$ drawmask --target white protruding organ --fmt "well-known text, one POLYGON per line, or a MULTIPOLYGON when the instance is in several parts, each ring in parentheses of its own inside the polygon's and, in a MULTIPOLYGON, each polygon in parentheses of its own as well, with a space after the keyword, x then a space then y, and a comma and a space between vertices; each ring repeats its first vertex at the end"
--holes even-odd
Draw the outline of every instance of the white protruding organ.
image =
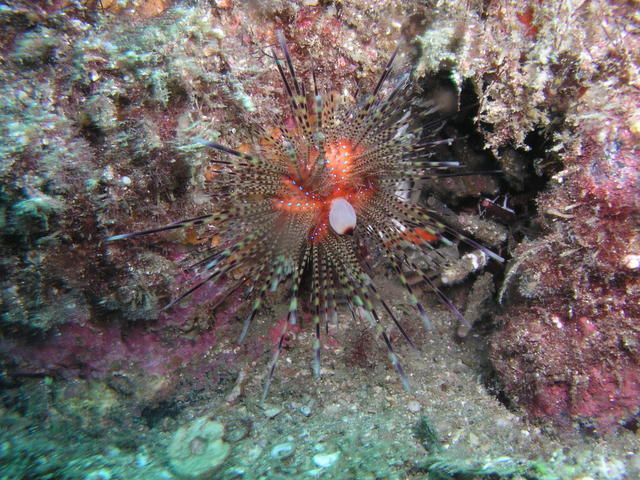
POLYGON ((357 219, 356 213, 352 205, 343 197, 339 197, 331 200, 329 215, 329 223, 334 232, 340 235, 348 234, 352 233, 356 225, 357 219))

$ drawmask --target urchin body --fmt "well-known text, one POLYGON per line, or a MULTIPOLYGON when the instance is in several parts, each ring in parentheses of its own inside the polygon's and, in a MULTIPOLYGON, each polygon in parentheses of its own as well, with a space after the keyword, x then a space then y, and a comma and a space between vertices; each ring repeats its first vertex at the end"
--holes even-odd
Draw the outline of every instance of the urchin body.
MULTIPOLYGON (((426 129, 438 126, 437 109, 433 103, 415 101, 415 91, 408 76, 403 76, 382 99, 380 93, 391 72, 394 53, 373 92, 354 100, 331 93, 320 93, 313 78, 313 92, 309 92, 297 77, 283 35, 278 35, 286 63, 286 70, 273 53, 289 99, 294 126, 269 128, 249 146, 235 150, 213 142, 199 141, 202 145, 225 153, 224 157, 213 160, 217 167, 212 179, 213 199, 211 213, 141 232, 117 235, 108 240, 113 240, 208 223, 207 234, 222 237, 219 247, 207 251, 202 259, 192 266, 200 275, 200 280, 166 307, 172 306, 204 284, 232 277, 240 279, 228 292, 244 288, 254 303, 245 320, 240 342, 244 339, 267 292, 285 288, 289 298, 289 313, 273 358, 266 392, 288 328, 296 324, 302 278, 310 278, 310 305, 315 333, 313 370, 319 376, 323 326, 329 325, 340 305, 345 304, 352 312, 365 318, 384 340, 390 360, 407 390, 409 386, 387 333, 388 326, 393 323, 411 345, 410 339, 370 277, 361 246, 380 253, 395 271, 417 313, 427 328, 431 323, 402 272, 408 267, 434 289, 440 298, 464 321, 456 309, 412 260, 409 251, 433 249, 434 242, 464 241, 480 248, 478 244, 453 230, 432 211, 411 202, 398 191, 409 182, 437 176, 459 166, 457 162, 441 162, 433 158, 431 137, 426 129)), ((483 248, 493 259, 503 259, 483 248)))

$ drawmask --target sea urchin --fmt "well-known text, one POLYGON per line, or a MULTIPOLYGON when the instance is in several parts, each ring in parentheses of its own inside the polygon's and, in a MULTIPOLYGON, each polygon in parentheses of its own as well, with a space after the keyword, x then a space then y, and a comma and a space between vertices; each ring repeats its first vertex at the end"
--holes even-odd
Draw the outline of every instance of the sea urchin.
POLYGON ((332 93, 320 94, 313 75, 313 92, 309 92, 297 76, 283 35, 279 32, 278 37, 286 66, 273 54, 289 100, 294 126, 268 129, 250 147, 236 150, 212 142, 198 141, 204 146, 225 153, 224 159, 212 160, 218 168, 212 179, 213 199, 210 213, 149 230, 112 236, 110 241, 192 226, 207 225, 206 235, 222 237, 219 247, 207 249, 201 259, 191 267, 198 273, 198 281, 169 304, 169 308, 208 282, 219 282, 232 276, 241 279, 227 289, 227 295, 243 287, 253 302, 240 337, 242 342, 267 293, 286 285, 289 299, 288 321, 284 324, 265 387, 266 394, 287 330, 296 324, 301 281, 308 278, 313 325, 315 332, 313 370, 319 376, 322 331, 335 317, 339 305, 345 304, 353 314, 364 317, 385 341, 390 361, 408 391, 409 385, 387 333, 387 323, 392 322, 411 345, 410 339, 371 278, 363 250, 379 252, 389 263, 407 292, 409 300, 428 329, 430 321, 402 272, 408 269, 415 272, 463 322, 463 317, 426 274, 412 259, 411 252, 433 250, 436 242, 464 241, 499 261, 503 259, 451 228, 433 211, 409 201, 404 191, 417 180, 451 174, 459 163, 437 161, 433 156, 434 134, 442 124, 436 103, 419 99, 409 75, 400 76, 386 96, 380 98, 385 83, 390 79, 395 52, 388 62, 373 92, 354 99, 332 93))

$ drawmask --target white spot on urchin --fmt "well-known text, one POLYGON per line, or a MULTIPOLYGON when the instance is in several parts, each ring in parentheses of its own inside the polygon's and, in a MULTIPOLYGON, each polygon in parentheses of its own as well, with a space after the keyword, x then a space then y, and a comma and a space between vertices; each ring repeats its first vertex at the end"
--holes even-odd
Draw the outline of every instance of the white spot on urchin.
POLYGON ((329 222, 331 227, 337 234, 342 235, 352 232, 356 225, 357 221, 357 216, 354 208, 347 200, 341 197, 339 197, 331 201, 329 216, 329 222))
POLYGON ((411 186, 411 182, 407 181, 401 183, 395 193, 396 196, 400 199, 406 202, 410 200, 411 186))
POLYGON ((390 220, 399 230, 400 232, 404 232, 408 229, 407 228, 406 226, 396 219, 391 217, 390 220))

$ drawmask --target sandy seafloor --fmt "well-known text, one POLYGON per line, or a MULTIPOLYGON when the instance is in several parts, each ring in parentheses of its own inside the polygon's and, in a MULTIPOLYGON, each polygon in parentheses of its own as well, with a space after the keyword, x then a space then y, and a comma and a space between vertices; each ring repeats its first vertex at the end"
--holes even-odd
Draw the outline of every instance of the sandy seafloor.
MULTIPOLYGON (((188 145, 190 136, 247 134, 256 114, 260 121, 280 84, 266 59, 253 56, 277 26, 294 24, 304 49, 327 48, 318 63, 342 68, 333 80, 340 89, 354 87, 355 78, 370 86, 376 69, 401 33, 406 38, 421 34, 420 68, 423 73, 445 67, 468 80, 491 70, 481 59, 470 68, 472 52, 451 50, 462 9, 443 2, 289 2, 191 1, 74 2, 65 0, 0 3, 3 78, 2 212, 2 363, 0 367, 0 480, 306 479, 512 479, 631 480, 640 478, 640 438, 633 418, 608 434, 591 431, 575 419, 537 420, 505 392, 489 358, 489 336, 501 326, 492 318, 509 312, 509 306, 488 308, 466 338, 459 337, 455 317, 431 295, 419 289, 434 329, 409 328, 416 352, 395 336, 393 340, 414 393, 406 393, 388 360, 385 346, 364 323, 341 311, 322 352, 322 376, 314 379, 311 372, 312 330, 304 329, 288 339, 264 405, 259 403, 270 357, 267 351, 274 318, 283 318, 287 309, 280 296, 267 300, 253 327, 249 352, 227 339, 216 339, 203 357, 230 363, 210 376, 216 380, 189 382, 189 367, 150 349, 143 362, 155 372, 87 361, 86 351, 73 358, 51 352, 66 363, 52 365, 14 348, 26 342, 33 350, 60 334, 68 323, 81 325, 88 354, 95 346, 85 332, 106 338, 112 325, 140 325, 153 333, 159 305, 181 289, 172 241, 189 248, 191 239, 171 237, 160 242, 107 248, 101 240, 126 228, 142 228, 150 218, 161 223, 201 213, 205 161, 202 156, 186 161, 176 152, 188 145), (433 425, 439 437, 428 442, 424 425, 433 425), (194 104, 205 120, 184 115, 194 104), (210 429, 194 435, 188 428, 208 423, 210 429), (203 102, 202 91, 225 92, 203 102), (168 176, 158 181, 144 181, 155 173, 168 176), (338 54, 327 45, 336 40, 338 54), (378 25, 367 33, 372 18, 378 25)), ((526 116, 509 107, 519 99, 522 80, 510 71, 502 76, 518 84, 511 93, 493 92, 496 103, 482 113, 488 149, 503 153, 505 143, 522 149, 526 129, 549 127, 545 99, 531 100, 526 116)), ((410 318, 407 296, 393 277, 376 267, 378 288, 404 320, 410 318)), ((202 339, 211 315, 195 308, 195 319, 183 333, 158 326, 162 345, 174 338, 202 339)), ((476 25, 509 24, 506 12, 512 5, 493 10, 469 3, 476 25)), ((542 293, 523 289, 512 302, 546 302, 542 293)), ((450 189, 448 200, 470 210, 467 193, 450 189)), ((237 336, 240 324, 220 315, 221 332, 237 336)), ((527 9, 512 22, 533 29, 527 9)), ((512 42, 533 42, 531 29, 512 42)), ((474 274, 452 294, 472 287, 474 274)), ((570 222, 574 219, 563 210, 555 220, 570 222)), ((102 342, 95 355, 112 355, 102 342)), ((545 190, 546 179, 536 181, 537 192, 545 190)), ((507 188, 524 191, 515 179, 507 188)), ((586 30, 576 19, 571 28, 586 30)))
MULTIPOLYGON (((368 355, 369 366, 357 366, 347 351, 323 354, 322 379, 311 377, 309 342, 303 334, 281 362, 265 405, 259 405, 262 386, 257 382, 247 387, 243 397, 229 406, 224 400, 232 385, 217 391, 178 393, 176 404, 160 404, 152 418, 134 413, 130 421, 110 419, 106 428, 92 423, 91 411, 99 418, 117 403, 112 391, 97 382, 75 380, 83 396, 69 401, 86 404, 74 408, 85 418, 68 418, 66 414, 58 414, 56 406, 65 400, 56 398, 57 382, 34 381, 22 386, 24 411, 3 407, 2 451, 2 478, 159 479, 188 478, 173 474, 167 449, 177 429, 205 416, 223 423, 230 452, 224 463, 203 479, 290 479, 307 478, 352 479, 496 478, 531 479, 636 479, 639 471, 637 434, 627 430, 600 438, 565 429, 560 432, 529 423, 522 411, 505 407, 487 387, 486 341, 475 334, 459 342, 449 314, 437 307, 433 312, 434 330, 414 338, 421 352, 415 354, 405 347, 399 348, 414 394, 405 393, 394 371, 388 365, 383 345, 368 355), (438 431, 443 449, 438 452, 425 449, 416 428, 425 416, 438 431), (436 455, 451 471, 476 473, 428 477, 426 467, 436 460, 429 455, 436 455), (507 468, 504 476, 488 475, 503 465, 524 467, 529 462, 541 462, 521 475, 507 468)), ((348 341, 367 328, 342 317, 341 327, 334 334, 348 341)))
MULTIPOLYGON (((293 347, 281 358, 267 401, 261 405, 262 381, 267 375, 267 364, 244 367, 253 376, 240 399, 228 403, 233 381, 215 391, 177 392, 175 400, 142 412, 117 406, 128 401, 102 382, 80 379, 68 381, 31 380, 7 395, 14 405, 2 408, 1 471, 5 478, 116 479, 179 479, 192 477, 173 474, 168 448, 178 429, 204 417, 223 423, 230 451, 225 461, 202 479, 295 479, 312 478, 345 479, 509 478, 518 479, 634 479, 639 475, 637 434, 628 430, 602 437, 584 434, 573 428, 542 427, 528 422, 523 411, 503 405, 491 387, 486 341, 478 334, 459 341, 451 314, 432 304, 433 332, 418 332, 413 338, 420 352, 402 346, 398 349, 414 393, 407 394, 387 360, 384 345, 372 338, 365 323, 354 323, 350 316, 340 315, 340 326, 330 333, 351 347, 323 352, 322 378, 312 378, 309 334, 299 334, 293 347), (437 430, 443 449, 426 448, 426 439, 417 432, 425 416, 437 430), (377 348, 368 347, 363 359, 349 351, 363 336, 377 348), (452 477, 428 475, 428 466, 439 472, 458 472, 452 477), (63 398, 70 389, 76 397, 63 398), (503 470, 503 476, 489 474, 503 470)), ((268 318, 261 318, 256 334, 270 326, 268 318)), ((403 295, 396 285, 388 285, 390 291, 403 295)))

